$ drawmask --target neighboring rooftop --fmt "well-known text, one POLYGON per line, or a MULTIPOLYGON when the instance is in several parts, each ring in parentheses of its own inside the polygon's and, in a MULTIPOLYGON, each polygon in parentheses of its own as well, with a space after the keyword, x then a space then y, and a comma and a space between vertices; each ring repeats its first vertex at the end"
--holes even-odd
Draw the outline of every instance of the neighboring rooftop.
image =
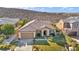
POLYGON ((10 18, 6 17, 4 18, 0 18, 0 25, 9 23, 10 24, 15 24, 21 19, 17 18, 10 18))
POLYGON ((73 17, 69 17, 63 20, 66 22, 72 23, 75 22, 79 22, 79 16, 75 16, 73 17))

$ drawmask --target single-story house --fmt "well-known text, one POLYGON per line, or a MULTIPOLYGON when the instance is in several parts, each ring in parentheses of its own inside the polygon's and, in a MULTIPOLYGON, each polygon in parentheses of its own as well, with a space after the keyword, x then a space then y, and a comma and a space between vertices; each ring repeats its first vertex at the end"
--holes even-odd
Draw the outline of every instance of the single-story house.
POLYGON ((6 24, 10 24, 14 25, 15 28, 16 24, 20 19, 19 18, 15 18, 3 17, 4 18, 0 18, 0 25, 6 24))
POLYGON ((18 37, 21 39, 32 39, 36 37, 46 37, 51 35, 55 35, 55 29, 51 24, 53 23, 51 21, 45 20, 33 20, 29 22, 24 25, 23 27, 19 29, 18 37))
POLYGON ((60 20, 56 25, 57 27, 68 34, 75 36, 79 36, 79 16, 74 17, 76 16, 72 17, 71 17, 64 19, 60 20))

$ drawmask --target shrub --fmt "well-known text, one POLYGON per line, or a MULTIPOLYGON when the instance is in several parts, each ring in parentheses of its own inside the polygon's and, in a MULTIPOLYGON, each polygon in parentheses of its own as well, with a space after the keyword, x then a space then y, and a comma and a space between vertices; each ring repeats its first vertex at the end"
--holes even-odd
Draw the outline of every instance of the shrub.
POLYGON ((15 47, 18 43, 18 41, 14 40, 9 44, 11 45, 15 45, 15 47))
POLYGON ((79 43, 76 48, 76 51, 79 51, 79 43))
POLYGON ((20 28, 21 27, 25 24, 27 23, 27 18, 26 18, 19 20, 17 24, 20 28))
POLYGON ((48 44, 47 40, 35 40, 34 43, 34 45, 48 45, 48 44))
POLYGON ((9 50, 10 49, 10 45, 0 45, 0 50, 9 50))
POLYGON ((5 38, 5 35, 1 34, 3 35, 0 35, 0 43, 2 43, 5 38))
POLYGON ((15 32, 14 26, 11 24, 5 24, 1 26, 1 30, 3 34, 8 35, 14 34, 15 32))
POLYGON ((32 49, 34 51, 39 51, 39 48, 37 46, 33 46, 32 49))

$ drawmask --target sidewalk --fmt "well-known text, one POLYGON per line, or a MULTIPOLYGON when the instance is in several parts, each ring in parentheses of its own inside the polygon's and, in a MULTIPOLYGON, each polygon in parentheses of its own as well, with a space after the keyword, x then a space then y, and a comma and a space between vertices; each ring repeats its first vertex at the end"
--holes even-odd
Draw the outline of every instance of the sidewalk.
POLYGON ((28 46, 17 47, 16 46, 15 51, 32 51, 32 45, 28 45, 28 46))

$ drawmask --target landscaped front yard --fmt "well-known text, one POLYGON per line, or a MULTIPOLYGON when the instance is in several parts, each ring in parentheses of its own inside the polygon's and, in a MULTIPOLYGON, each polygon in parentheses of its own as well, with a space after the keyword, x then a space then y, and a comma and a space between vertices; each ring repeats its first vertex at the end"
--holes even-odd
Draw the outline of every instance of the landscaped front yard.
POLYGON ((36 42, 33 46, 33 51, 64 51, 65 49, 65 48, 53 42, 48 42, 48 40, 40 40, 36 41, 36 42))
POLYGON ((67 43, 68 44, 72 43, 70 42, 71 38, 69 38, 69 37, 62 34, 60 34, 53 37, 50 37, 46 40, 35 40, 33 46, 33 51, 40 51, 38 50, 43 51, 66 51, 65 44, 67 43))

